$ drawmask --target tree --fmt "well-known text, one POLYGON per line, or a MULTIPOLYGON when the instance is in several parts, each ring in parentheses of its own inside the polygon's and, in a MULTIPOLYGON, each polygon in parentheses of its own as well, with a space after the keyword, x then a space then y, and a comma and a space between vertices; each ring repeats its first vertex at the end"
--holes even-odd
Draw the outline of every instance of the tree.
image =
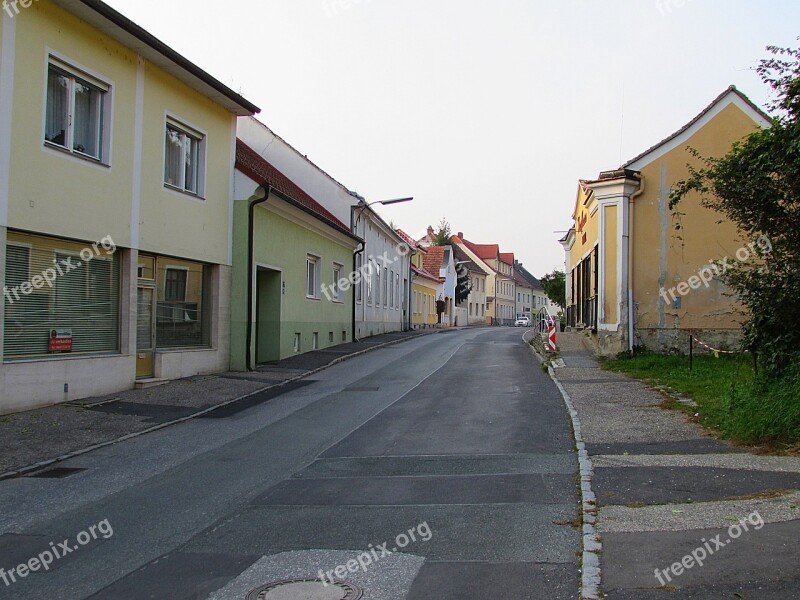
POLYGON ((553 272, 545 276, 540 279, 545 292, 550 301, 562 308, 566 308, 566 281, 565 272, 558 270, 554 270, 553 272))
POLYGON ((451 231, 451 227, 448 221, 443 218, 435 231, 431 244, 434 246, 445 246, 451 244, 450 239, 452 234, 451 231))
POLYGON ((472 283, 469 270, 465 264, 459 264, 456 269, 457 271, 458 277, 456 286, 455 299, 457 305, 461 305, 467 300, 472 289, 472 283))
POLYGON ((762 60, 757 70, 763 81, 776 91, 776 100, 770 107, 775 115, 771 127, 758 131, 737 142, 723 158, 703 158, 696 151, 690 150, 701 162, 701 168, 690 167, 690 176, 675 187, 670 197, 670 208, 678 215, 676 208, 690 193, 699 194, 703 205, 718 212, 737 225, 742 234, 760 242, 750 247, 760 260, 739 262, 728 267, 723 279, 738 296, 747 310, 747 319, 744 325, 745 347, 758 353, 769 375, 779 377, 793 360, 797 359, 800 342, 800 231, 797 226, 800 221, 800 56, 800 50, 769 47, 772 58, 762 60))

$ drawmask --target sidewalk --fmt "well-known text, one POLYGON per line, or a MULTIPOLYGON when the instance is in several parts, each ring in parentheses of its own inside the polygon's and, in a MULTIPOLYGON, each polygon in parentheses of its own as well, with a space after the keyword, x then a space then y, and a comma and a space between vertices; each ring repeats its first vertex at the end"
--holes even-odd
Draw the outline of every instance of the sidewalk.
POLYGON ((681 412, 660 408, 666 398, 639 381, 600 369, 582 333, 561 333, 558 342, 565 367, 555 369, 556 377, 570 396, 579 415, 583 437, 594 466, 593 488, 599 508, 597 523, 603 545, 601 559, 603 588, 609 599, 638 600, 728 599, 761 600, 795 597, 800 587, 800 550, 796 542, 800 532, 800 458, 760 456, 711 437, 681 412))
POLYGON ((257 371, 244 373, 234 372, 193 377, 142 390, 131 390, 27 412, 0 417, 0 480, 35 471, 67 458, 128 437, 154 431, 205 414, 224 415, 239 411, 306 384, 302 378, 339 362, 379 348, 429 334, 444 333, 455 329, 441 329, 391 333, 289 358, 280 362, 259 367, 257 371))

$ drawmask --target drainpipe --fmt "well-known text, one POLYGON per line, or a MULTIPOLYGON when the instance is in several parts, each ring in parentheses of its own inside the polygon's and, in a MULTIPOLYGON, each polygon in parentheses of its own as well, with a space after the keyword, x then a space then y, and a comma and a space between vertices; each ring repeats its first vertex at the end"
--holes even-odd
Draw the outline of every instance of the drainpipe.
MULTIPOLYGON (((357 342, 361 341, 357 338, 356 291, 353 291, 352 312, 352 331, 351 338, 353 342, 357 342)), ((365 238, 360 241, 360 247, 353 253, 353 272, 357 273, 357 257, 365 251, 366 242, 365 238)), ((351 230, 355 230, 355 209, 361 207, 351 206, 351 230)), ((366 299, 362 294, 362 305, 366 306, 366 299)), ((358 236, 358 231, 353 231, 354 235, 358 236)), ((359 286, 363 285, 363 281, 359 280, 359 286)), ((363 269, 361 274, 363 277, 363 269)))
POLYGON ((633 219, 635 207, 634 200, 644 193, 646 186, 645 179, 640 173, 639 177, 640 183, 640 188, 629 198, 629 206, 628 217, 629 221, 628 228, 628 282, 629 286, 628 299, 629 323, 629 350, 633 355, 635 345, 634 316, 634 291, 633 254, 632 250, 633 228, 633 219))
POLYGON ((246 340, 246 367, 248 371, 254 371, 252 364, 253 317, 254 275, 254 221, 255 207, 268 201, 272 188, 269 184, 265 184, 259 187, 266 192, 262 198, 255 198, 249 202, 248 211, 248 254, 247 309, 246 340))

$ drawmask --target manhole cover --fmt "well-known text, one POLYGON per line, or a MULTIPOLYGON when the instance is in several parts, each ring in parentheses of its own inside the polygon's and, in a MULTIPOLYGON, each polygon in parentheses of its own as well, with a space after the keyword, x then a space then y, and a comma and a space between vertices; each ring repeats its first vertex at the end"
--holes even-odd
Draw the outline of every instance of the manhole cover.
POLYGON ((339 581, 324 581, 320 579, 299 579, 271 583, 253 590, 247 595, 246 600, 358 600, 362 598, 363 594, 362 590, 353 585, 339 581))

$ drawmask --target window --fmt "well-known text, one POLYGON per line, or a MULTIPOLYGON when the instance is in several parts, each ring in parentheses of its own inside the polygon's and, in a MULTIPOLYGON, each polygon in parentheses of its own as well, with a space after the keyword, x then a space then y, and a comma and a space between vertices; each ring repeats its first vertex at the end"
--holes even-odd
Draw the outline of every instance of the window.
POLYGON ((191 347, 206 347, 210 345, 211 291, 211 267, 207 265, 165 257, 157 257, 155 261, 156 267, 156 345, 157 349, 167 349, 191 347))
POLYGON ((389 296, 388 292, 391 285, 389 278, 388 269, 387 267, 384 267, 383 272, 384 276, 383 281, 383 297, 384 307, 388 307, 389 296))
POLYGON ((356 303, 362 303, 363 287, 363 275, 362 271, 363 259, 363 254, 356 254, 356 272, 359 276, 355 287, 356 295, 356 303))
POLYGON ((48 68, 45 125, 45 142, 71 153, 101 161, 107 160, 105 147, 107 138, 106 107, 110 86, 98 81, 87 75, 80 75, 65 65, 51 58, 48 68))
POLYGON ((398 309, 400 308, 400 302, 401 298, 400 293, 400 278, 399 273, 395 273, 395 308, 398 309))
POLYGON ((378 307, 380 306, 381 296, 381 270, 380 266, 375 263, 376 276, 375 297, 375 306, 378 307))
POLYGON ((319 347, 319 333, 315 331, 312 335, 312 350, 317 350, 319 347))
POLYGON ((5 252, 6 270, 3 293, 5 304, 3 354, 6 359, 41 357, 51 355, 50 340, 53 330, 61 330, 62 336, 72 338, 72 354, 109 353, 119 351, 120 260, 117 253, 106 252, 102 248, 85 262, 80 255, 81 250, 91 248, 91 244, 30 235, 9 231, 5 252), (68 268, 62 261, 73 267, 68 268))
POLYGON ((338 263, 334 263, 333 268, 333 283, 332 287, 333 293, 333 302, 341 302, 341 294, 339 284, 339 282, 342 277, 343 265, 338 263))
POLYGON ((293 346, 294 353, 299 353, 301 349, 301 334, 299 333, 295 333, 294 340, 294 348, 293 346))
POLYGON ((310 299, 319 299, 319 292, 320 286, 318 285, 319 279, 319 258, 308 254, 307 259, 307 283, 306 296, 310 299))
POLYGON ((390 295, 389 304, 390 308, 395 308, 395 290, 394 281, 395 277, 394 270, 390 271, 389 281, 390 295))
POLYGON ((167 267, 165 274, 164 299, 167 302, 185 302, 186 298, 186 289, 188 278, 188 269, 180 269, 167 267))
POLYGON ((189 128, 168 120, 165 131, 165 164, 164 181, 165 185, 192 194, 199 195, 203 194, 205 139, 201 134, 194 132, 189 128))
POLYGON ((329 343, 332 344, 333 344, 334 340, 334 334, 331 330, 331 332, 329 332, 329 343))

